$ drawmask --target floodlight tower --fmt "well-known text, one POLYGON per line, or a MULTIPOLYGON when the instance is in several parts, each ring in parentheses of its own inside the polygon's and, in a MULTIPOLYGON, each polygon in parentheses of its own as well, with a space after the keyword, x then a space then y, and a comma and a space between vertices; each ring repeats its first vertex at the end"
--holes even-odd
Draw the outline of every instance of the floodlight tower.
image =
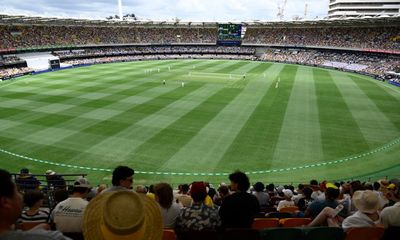
POLYGON ((118 0, 118 4, 119 14, 119 18, 121 22, 123 20, 122 9, 122 0, 118 0))
POLYGON ((278 11, 277 16, 281 21, 284 17, 284 12, 287 2, 287 0, 284 0, 282 5, 282 7, 280 3, 278 3, 278 11))
POLYGON ((304 13, 304 19, 307 19, 308 7, 308 5, 307 0, 305 0, 304 13))

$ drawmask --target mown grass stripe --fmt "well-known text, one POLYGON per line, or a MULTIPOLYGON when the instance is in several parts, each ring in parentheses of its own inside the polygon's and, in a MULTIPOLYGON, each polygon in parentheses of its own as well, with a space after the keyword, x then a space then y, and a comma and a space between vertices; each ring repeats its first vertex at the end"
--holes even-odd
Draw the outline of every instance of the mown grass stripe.
POLYGON ((280 129, 286 108, 287 101, 290 95, 290 90, 293 84, 293 79, 290 75, 296 71, 297 66, 286 66, 282 68, 283 65, 275 64, 267 70, 267 81, 273 81, 273 85, 280 75, 282 87, 277 89, 272 87, 264 89, 263 95, 262 99, 255 109, 250 117, 224 155, 216 168, 218 170, 224 169, 227 165, 232 169, 269 169, 275 147, 276 141, 279 136, 280 129))
POLYGON ((233 71, 234 70, 239 68, 248 64, 248 62, 242 61, 233 61, 235 62, 231 62, 233 63, 229 65, 221 68, 213 72, 218 73, 232 73, 233 71))
POLYGON ((259 62, 258 63, 255 67, 254 67, 249 70, 248 69, 248 73, 253 74, 259 74, 261 75, 257 77, 264 78, 266 76, 267 69, 273 65, 271 63, 259 62), (265 73, 265 76, 264 75, 265 73))
POLYGON ((369 146, 347 105, 335 83, 327 70, 317 69, 313 69, 315 87, 318 105, 319 116, 319 120, 321 128, 321 135, 324 159, 336 159, 368 150, 369 146))
POLYGON ((241 89, 228 89, 224 88, 213 95, 201 104, 169 126, 137 148, 137 149, 127 157, 134 162, 139 163, 145 169, 152 169, 157 168, 160 166, 178 151, 183 146, 188 142, 212 119, 231 101, 241 92, 241 89))
POLYGON ((218 59, 218 62, 214 62, 214 65, 212 66, 208 66, 207 69, 199 69, 197 65, 193 68, 188 71, 191 71, 198 72, 198 70, 204 70, 206 72, 215 72, 217 70, 221 69, 223 67, 229 66, 235 63, 237 61, 229 60, 225 60, 219 61, 218 59))
POLYGON ((399 136, 399 132, 395 125, 391 122, 369 97, 364 93, 347 73, 341 72, 330 72, 333 80, 339 90, 351 113, 366 140, 367 140, 370 147, 375 147, 383 144, 399 136))
MULTIPOLYGON (((6 131, 0 130, 0 146, 5 150, 9 150, 12 154, 2 152, 3 165, 12 171, 18 171, 22 165, 38 173, 50 168, 59 172, 85 172, 90 171, 90 178, 95 183, 109 182, 112 168, 119 164, 132 165, 137 172, 136 184, 147 184, 162 181, 166 181, 174 184, 196 180, 199 176, 214 183, 226 180, 226 175, 236 168, 229 162, 222 168, 200 172, 189 169, 176 169, 170 172, 160 171, 158 165, 150 169, 141 168, 142 163, 139 157, 136 162, 126 159, 107 156, 93 152, 74 151, 81 148, 83 142, 86 146, 99 145, 93 139, 101 138, 105 139, 102 151, 106 152, 108 146, 110 154, 115 148, 124 148, 128 149, 135 144, 141 144, 141 136, 131 135, 130 140, 119 135, 125 132, 129 123, 125 121, 117 130, 120 134, 113 135, 112 125, 121 123, 112 120, 101 126, 103 136, 82 130, 100 122, 99 120, 79 117, 83 114, 98 107, 108 110, 123 111, 134 106, 120 101, 132 97, 128 95, 119 95, 115 93, 142 83, 156 82, 161 85, 160 80, 153 77, 161 74, 144 74, 144 69, 153 68, 141 61, 140 66, 130 68, 130 63, 119 65, 110 64, 107 68, 107 72, 116 70, 121 66, 125 74, 116 74, 103 77, 90 74, 91 70, 101 72, 106 65, 97 65, 78 73, 82 78, 69 77, 68 74, 54 81, 50 74, 31 76, 17 80, 12 92, 2 90, 10 90, 14 84, 0 89, 0 115, 4 109, 20 108, 26 113, 14 114, 0 123, 0 129, 7 129, 6 131), (77 131, 81 131, 80 141, 76 142, 72 139, 64 144, 49 148, 44 159, 35 158, 35 151, 43 147, 43 143, 50 144, 50 138, 40 144, 24 141, 23 132, 29 133, 31 125, 36 130, 46 125, 39 124, 47 116, 56 116, 49 119, 49 124, 55 127, 77 131), (62 108, 68 105, 76 105, 75 109, 61 112, 67 113, 69 120, 63 121, 62 116, 58 112, 58 106, 62 108), (102 85, 96 93, 80 92, 81 88, 94 87, 98 84, 102 85), (31 101, 23 96, 32 93, 40 93, 36 101, 31 101), (80 154, 81 158, 77 159, 70 163, 65 164, 63 160, 80 154), (7 94, 15 94, 13 98, 1 97, 2 93, 7 94), (83 95, 87 98, 80 100, 77 96, 83 95), (54 125, 60 118, 60 126, 54 125), (45 106, 46 102, 50 102, 51 107, 45 106), (72 89, 62 89, 73 85, 72 89), (41 112, 34 112, 39 107, 41 112), (107 168, 108 172, 100 172, 107 168), (26 127, 14 128, 21 125, 26 127), (131 75, 134 71, 138 75, 131 75), (16 130, 20 132, 15 135, 16 130)), ((312 160, 302 165, 297 165, 299 160, 295 159, 281 167, 263 168, 253 163, 246 157, 239 160, 247 163, 239 168, 252 175, 251 180, 270 181, 296 181, 311 173, 320 178, 343 176, 366 173, 372 168, 380 169, 385 164, 393 164, 399 149, 399 139, 395 142, 391 142, 380 147, 337 159, 326 159, 321 162, 312 160)), ((188 86, 193 83, 204 83, 208 86, 227 87, 227 83, 218 78, 207 81, 206 77, 189 79, 185 77, 195 64, 200 73, 200 62, 204 62, 209 65, 205 73, 229 62, 212 60, 211 63, 207 61, 195 61, 186 66, 174 68, 170 71, 171 75, 164 71, 166 77, 172 81, 185 80, 188 86)), ((154 120, 152 125, 144 123, 144 118, 134 125, 143 135, 147 131, 153 135, 161 130, 173 120, 173 115, 164 111, 167 107, 150 115, 154 120)), ((391 96, 399 100, 396 89, 391 88, 385 84, 378 83, 379 88, 385 89, 391 96)), ((254 68, 250 71, 251 65, 241 68, 241 72, 247 71, 249 80, 252 74, 256 74, 254 68)), ((161 88, 149 88, 149 100, 161 88)), ((174 105, 179 108, 180 100, 168 106, 174 105)), ((271 77, 267 75, 265 81, 272 81, 271 77)), ((367 81, 372 82, 373 80, 360 77, 367 81)), ((147 97, 138 92, 139 97, 147 97)), ((62 137, 62 133, 54 139, 62 137)), ((279 85, 277 90, 284 86, 279 85)), ((166 69, 168 65, 160 68, 166 69)), ((192 159, 190 154, 187 159, 192 159)), ((146 153, 151 154, 150 149, 146 153)), ((245 82, 243 86, 249 83, 245 82)))
POLYGON ((173 123, 178 119, 186 114, 206 100, 208 96, 212 95, 221 88, 216 87, 204 86, 183 97, 179 100, 169 105, 157 112, 139 121, 117 134, 114 134, 112 138, 105 139, 105 140, 89 149, 86 152, 100 153, 109 156, 118 161, 125 160, 126 155, 130 152, 136 151, 135 149, 173 123), (202 98, 198 101, 191 101, 192 98, 202 98), (129 144, 129 147, 124 145, 129 144), (136 140, 130 140, 134 138, 136 140), (110 146, 112 146, 110 151, 110 146))
POLYGON ((323 160, 321 141, 321 136, 318 113, 318 106, 316 100, 314 82, 312 71, 311 68, 299 67, 295 76, 295 80, 289 100, 278 141, 275 150, 273 158, 274 159, 272 167, 277 168, 283 166, 291 165, 295 158, 296 164, 305 164, 311 162, 319 161, 323 160))
POLYGON ((388 94, 386 90, 378 86, 384 83, 377 83, 370 81, 357 77, 350 75, 350 77, 354 82, 368 97, 379 109, 381 113, 383 113, 386 117, 386 118, 390 120, 394 126, 396 126, 398 133, 400 130, 400 115, 399 113, 400 99, 395 97, 392 95, 388 94), (396 104, 397 101, 397 106, 396 104))
MULTIPOLYGON (((132 125, 144 118, 162 109, 181 98, 201 87, 204 84, 194 84, 184 90, 186 91, 182 91, 178 88, 175 88, 159 96, 153 98, 141 104, 131 108, 129 112, 125 112, 110 118, 105 121, 102 121, 81 130, 81 133, 91 134, 97 137, 96 141, 90 143, 92 144, 85 144, 85 141, 80 141, 80 134, 76 134, 64 140, 53 144, 62 147, 67 142, 71 141, 73 137, 76 142, 80 142, 81 144, 79 148, 82 152, 89 151, 89 149, 103 141, 104 141, 103 135, 111 137, 121 132, 133 134, 128 129, 132 125)), ((81 158, 88 159, 89 155, 84 157, 80 155, 73 159, 72 160, 81 158)), ((126 136, 127 140, 133 136, 126 136)), ((126 148, 124 152, 129 152, 126 148)))
MULTIPOLYGON (((269 87, 272 81, 265 81, 262 77, 251 79, 244 88, 242 92, 238 95, 211 120, 185 145, 165 163, 161 168, 164 171, 178 169, 190 169, 194 163, 198 163, 196 171, 212 171, 237 135, 261 99, 265 90, 264 89, 269 87), (189 155, 191 156, 190 162, 186 159, 189 155)), ((264 70, 271 65, 262 65, 264 70)), ((259 64, 253 66, 253 69, 259 67, 259 64)))
POLYGON ((254 68, 254 64, 257 64, 255 65, 261 64, 261 62, 253 63, 255 62, 246 61, 242 61, 246 64, 237 67, 237 68, 234 69, 230 71, 230 73, 235 74, 243 74, 243 75, 247 74, 249 70, 254 68))

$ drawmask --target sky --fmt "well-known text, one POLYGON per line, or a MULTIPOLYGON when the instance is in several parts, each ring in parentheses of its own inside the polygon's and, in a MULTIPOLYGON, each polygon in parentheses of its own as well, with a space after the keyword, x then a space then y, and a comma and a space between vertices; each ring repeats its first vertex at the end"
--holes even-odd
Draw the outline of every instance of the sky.
MULTIPOLYGON (((133 13, 141 20, 155 20, 170 21, 177 18, 183 21, 197 21, 201 22, 206 21, 230 21, 277 20, 278 6, 283 6, 284 0, 122 0, 123 10, 123 15, 133 13)), ((71 18, 96 19, 104 19, 109 16, 118 14, 118 0, 0 0, 0 14, 71 18)), ((288 20, 292 19, 296 16, 304 18, 305 2, 308 6, 307 11, 307 19, 323 18, 327 16, 329 0, 287 0, 284 12, 284 19, 288 20)))

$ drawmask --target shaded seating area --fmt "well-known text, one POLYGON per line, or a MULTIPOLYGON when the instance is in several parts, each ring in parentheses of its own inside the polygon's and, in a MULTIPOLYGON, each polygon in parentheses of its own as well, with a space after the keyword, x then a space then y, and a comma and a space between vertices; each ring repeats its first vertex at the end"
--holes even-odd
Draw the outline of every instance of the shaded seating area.
MULTIPOLYGON (((241 228, 235 229, 227 229, 224 231, 219 232, 215 231, 186 231, 175 235, 174 230, 170 229, 164 229, 163 240, 345 240, 346 234, 342 228, 332 227, 312 227, 296 228, 274 227, 268 227, 270 228, 258 229, 241 228)), ((363 238, 367 240, 371 238, 363 238)))
POLYGON ((236 229, 227 229, 223 232, 221 240, 261 240, 259 231, 255 229, 249 229, 245 228, 243 229, 240 228, 236 229))
POLYGON ((382 238, 382 240, 396 240, 400 238, 400 227, 390 227, 386 229, 382 238))
POLYGON ((269 229, 265 229, 260 232, 261 239, 264 240, 302 240, 303 238, 303 232, 301 229, 297 228, 271 228, 269 229))
MULTIPOLYGON (((176 235, 176 239, 181 240, 204 240, 202 239, 211 240, 219 240, 220 238, 219 232, 206 230, 204 231, 188 231, 180 232, 180 233, 176 235)), ((168 240, 164 238, 163 240, 168 240)))
POLYGON ((345 234, 342 228, 330 227, 315 227, 313 228, 306 228, 303 230, 304 234, 304 240, 318 240, 322 239, 327 240, 342 240, 345 238, 345 234))

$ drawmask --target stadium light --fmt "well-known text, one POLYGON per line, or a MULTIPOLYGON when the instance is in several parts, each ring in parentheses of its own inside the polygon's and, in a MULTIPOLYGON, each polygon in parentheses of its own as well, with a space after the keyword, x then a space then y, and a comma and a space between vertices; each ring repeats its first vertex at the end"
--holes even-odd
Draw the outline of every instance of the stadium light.
POLYGON ((118 5, 119 13, 119 17, 121 21, 123 20, 122 9, 122 0, 118 0, 118 5))

